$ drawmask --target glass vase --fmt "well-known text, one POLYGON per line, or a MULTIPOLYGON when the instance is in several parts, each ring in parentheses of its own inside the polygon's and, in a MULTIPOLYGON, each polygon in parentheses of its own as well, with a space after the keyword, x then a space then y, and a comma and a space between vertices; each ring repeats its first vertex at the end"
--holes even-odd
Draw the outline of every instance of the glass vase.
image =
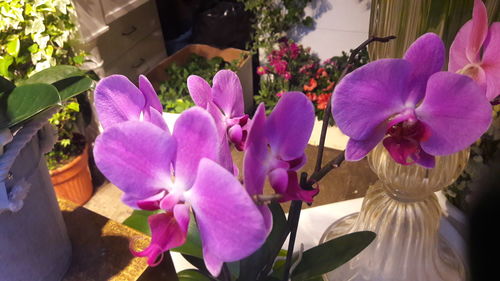
POLYGON ((394 162, 383 145, 379 144, 368 156, 369 165, 380 179, 368 190, 359 213, 347 216, 333 223, 324 234, 321 243, 351 232, 366 230, 375 232, 378 236, 369 246, 353 259, 327 275, 327 280, 352 281, 451 281, 466 280, 466 269, 460 257, 439 234, 439 225, 442 212, 435 193, 452 183, 460 174, 466 165, 469 155, 469 149, 447 156, 436 157, 436 166, 432 169, 427 169, 417 165, 404 166, 394 162))

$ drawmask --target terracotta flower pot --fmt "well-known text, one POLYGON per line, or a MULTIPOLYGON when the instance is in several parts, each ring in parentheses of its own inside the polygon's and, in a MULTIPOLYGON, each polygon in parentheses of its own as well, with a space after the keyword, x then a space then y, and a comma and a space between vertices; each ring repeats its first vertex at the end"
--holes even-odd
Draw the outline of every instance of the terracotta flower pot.
POLYGON ((67 199, 79 205, 85 204, 90 198, 93 192, 93 187, 88 162, 88 146, 86 146, 82 154, 74 159, 69 163, 59 168, 50 171, 51 179, 57 196, 67 199))

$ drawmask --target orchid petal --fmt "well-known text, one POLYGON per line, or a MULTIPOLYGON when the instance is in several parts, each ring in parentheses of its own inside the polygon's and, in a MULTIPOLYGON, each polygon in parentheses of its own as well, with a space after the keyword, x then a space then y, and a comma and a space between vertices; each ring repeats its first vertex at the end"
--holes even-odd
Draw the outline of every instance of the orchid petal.
POLYGON ((466 54, 466 49, 468 45, 469 40, 469 36, 471 32, 472 28, 472 19, 462 26, 455 36, 455 38, 450 47, 449 58, 448 71, 455 72, 459 71, 467 65, 472 63, 468 58, 466 54))
POLYGON ((335 91, 332 97, 332 110, 333 116, 339 128, 343 133, 359 142, 371 142, 367 140, 376 128, 391 116, 404 110, 404 106, 408 81, 411 70, 411 63, 402 59, 383 59, 370 63, 355 70, 342 79, 335 91))
POLYGON ((236 117, 240 116, 244 114, 243 93, 241 84, 239 78, 236 73, 229 70, 222 70, 217 72, 213 79, 213 85, 212 89, 213 97, 214 101, 225 114, 228 117, 236 117))
POLYGON ((475 0, 474 3, 471 32, 469 34, 468 43, 466 49, 466 54, 469 61, 474 63, 479 62, 480 56, 479 58, 482 45, 486 38, 488 34, 488 22, 487 11, 485 6, 482 0, 475 0))
POLYGON ((195 104, 203 108, 207 108, 208 103, 213 101, 213 97, 211 92, 212 90, 210 86, 202 77, 195 75, 190 75, 187 80, 187 85, 190 95, 193 100, 195 104))
POLYGON ((96 163, 99 169, 110 181, 127 194, 140 200, 146 199, 158 193, 168 187, 170 180, 170 165, 172 160, 175 156, 176 144, 175 140, 169 136, 166 132, 151 124, 146 122, 134 121, 127 121, 115 125, 104 131, 96 140, 94 150, 94 155, 96 163))
POLYGON ((195 178, 199 163, 202 158, 208 158, 213 160, 217 160, 217 149, 219 144, 219 140, 216 127, 213 119, 208 112, 199 107, 193 107, 183 112, 177 120, 174 126, 173 136, 177 141, 177 153, 175 163, 175 186, 181 186, 185 189, 189 189, 193 183, 195 178))
POLYGON ((145 249, 143 251, 137 252, 131 249, 132 255, 139 257, 148 257, 148 264, 151 266, 157 266, 162 260, 157 258, 164 252, 172 248, 178 247, 185 243, 187 233, 187 229, 189 221, 189 212, 186 219, 185 209, 181 208, 177 208, 174 212, 170 212, 152 215, 147 219, 151 229, 152 238, 150 245, 145 249), (177 212, 177 214, 173 215, 177 212))
MULTIPOLYGON (((147 210, 152 211, 159 210, 160 202, 165 196, 166 192, 162 191, 152 196, 151 197, 139 200, 135 200, 134 204, 137 204, 138 207, 143 210, 147 210)), ((127 200, 131 200, 128 198, 122 198, 123 201, 127 200)))
POLYGON ((415 111, 418 119, 424 123, 431 133, 429 139, 420 143, 423 150, 432 155, 446 155, 454 153, 466 148, 479 138, 488 128, 492 120, 491 113, 491 107, 482 90, 473 80, 466 76, 448 72, 438 72, 429 79, 427 86, 426 95, 422 103, 415 111))
POLYGON ((163 112, 163 108, 155 90, 150 82, 145 75, 140 75, 138 81, 139 79, 139 90, 141 91, 145 98, 145 107, 147 108, 151 107, 157 111, 161 113, 163 112))
POLYGON ((267 233, 264 220, 261 213, 249 195, 235 177, 229 172, 211 160, 204 158, 200 162, 196 180, 192 188, 184 193, 186 200, 192 207, 196 217, 203 246, 203 255, 208 269, 212 275, 217 276, 220 271, 220 261, 228 262, 239 260, 249 255, 259 248, 264 243, 267 233))
POLYGON ((415 105, 422 99, 425 93, 426 84, 429 77, 433 74, 441 70, 443 66, 445 57, 445 47, 443 42, 439 37, 439 36, 433 33, 426 33, 418 38, 408 49, 403 58, 412 64, 412 68, 410 76, 410 84, 411 90, 408 91, 409 96, 404 99, 415 105))
POLYGON ((262 102, 258 107, 254 115, 251 128, 250 128, 248 137, 246 150, 244 156, 244 180, 246 189, 250 195, 262 194, 266 177, 267 166, 266 159, 268 156, 267 139, 265 135, 265 127, 266 123, 265 108, 262 102))
POLYGON ((228 137, 226 131, 226 127, 223 114, 213 102, 209 102, 207 105, 207 111, 210 113, 214 120, 220 140, 218 149, 219 161, 220 164, 229 171, 234 172, 234 165, 229 144, 228 137))
POLYGON ((420 150, 416 155, 412 155, 412 159, 418 164, 426 168, 434 168, 435 166, 435 157, 429 154, 422 150, 420 150))
POLYGON ((229 127, 228 133, 229 139, 234 143, 240 143, 243 138, 243 131, 241 127, 242 126, 236 125, 229 127))
POLYGON ((372 133, 373 134, 369 136, 364 140, 356 140, 352 138, 349 139, 345 150, 345 159, 348 161, 356 161, 360 160, 366 156, 379 142, 383 140, 386 131, 385 128, 385 122, 377 127, 372 133))
POLYGON ((286 169, 285 169, 280 168, 272 170, 268 175, 269 177, 269 181, 272 187, 276 192, 280 194, 285 193, 286 190, 288 185, 288 174, 286 169))
POLYGON ((306 190, 301 188, 298 181, 298 177, 296 172, 291 172, 291 170, 288 174, 288 184, 287 189, 285 193, 283 193, 283 197, 278 202, 285 202, 293 200, 299 200, 303 201, 307 203, 313 203, 313 197, 319 193, 319 189, 306 190))
POLYGON ((409 165, 414 163, 412 162, 408 162, 410 156, 416 153, 419 148, 419 144, 407 139, 401 138, 403 139, 397 139, 393 137, 388 137, 383 140, 384 146, 390 154, 394 161, 402 165, 409 165))
POLYGON ((120 75, 112 75, 99 81, 95 90, 95 105, 99 119, 103 127, 106 128, 118 123, 130 120, 139 120, 140 116, 145 104, 145 98, 138 88, 124 76, 120 75))
POLYGON ((486 73, 486 96, 490 101, 494 99, 500 95, 500 22, 496 22, 491 25, 489 31, 488 37, 485 42, 484 46, 484 50, 482 63, 482 67, 486 73))
POLYGON ((159 112, 154 109, 150 107, 150 109, 146 111, 150 113, 144 118, 149 122, 157 126, 161 129, 165 131, 170 135, 170 132, 167 124, 161 112, 159 112))
POLYGON ((278 102, 273 111, 270 115, 266 124, 266 133, 270 146, 274 153, 280 156, 282 160, 286 161, 296 159, 302 155, 307 145, 314 125, 315 116, 314 107, 304 94, 299 92, 288 92, 281 97, 278 102))

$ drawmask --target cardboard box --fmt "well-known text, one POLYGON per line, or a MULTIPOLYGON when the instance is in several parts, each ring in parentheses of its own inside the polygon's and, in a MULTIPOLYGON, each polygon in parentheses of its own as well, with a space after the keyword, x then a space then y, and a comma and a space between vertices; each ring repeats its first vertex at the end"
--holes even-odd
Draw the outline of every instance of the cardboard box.
POLYGON ((174 63, 181 66, 187 62, 191 55, 194 54, 210 59, 214 57, 221 57, 224 61, 229 62, 240 58, 243 54, 248 54, 245 59, 241 61, 237 73, 240 79, 242 85, 244 100, 245 112, 250 114, 254 107, 253 96, 252 67, 252 58, 249 52, 233 48, 222 49, 215 48, 208 45, 198 44, 187 45, 187 46, 165 59, 149 72, 146 75, 156 89, 158 89, 159 85, 168 79, 165 70, 168 66, 174 63))

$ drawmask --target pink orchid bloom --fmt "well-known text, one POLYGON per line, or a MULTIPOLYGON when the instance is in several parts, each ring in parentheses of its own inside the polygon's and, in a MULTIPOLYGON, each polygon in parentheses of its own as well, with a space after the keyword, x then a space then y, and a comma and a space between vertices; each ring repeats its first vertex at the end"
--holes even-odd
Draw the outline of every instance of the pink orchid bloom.
MULTIPOLYGON (((266 119, 264 104, 259 105, 253 119, 249 134, 247 146, 244 158, 244 179, 245 185, 250 195, 262 194, 266 178, 268 178, 271 186, 277 193, 282 195, 280 202, 295 200, 300 200, 311 203, 318 190, 304 190, 299 185, 297 172, 306 162, 306 156, 304 152, 312 131, 315 117, 313 105, 302 92, 287 92, 281 97, 270 116, 266 119)), ((265 206, 260 208, 266 221, 270 218, 269 210, 265 206)))
POLYGON ((237 74, 229 70, 222 70, 217 72, 213 79, 213 87, 201 77, 194 75, 188 76, 187 85, 191 96, 196 105, 206 109, 212 116, 216 122, 217 128, 219 132, 221 140, 219 151, 221 165, 230 171, 237 171, 237 169, 233 164, 228 143, 229 140, 239 150, 243 150, 247 136, 247 128, 249 120, 248 115, 244 113, 243 93, 241 84, 237 74))
POLYGON ((130 120, 147 121, 154 124, 163 129, 168 130, 166 123, 162 116, 163 109, 161 104, 153 87, 146 77, 142 75, 139 76, 139 89, 126 77, 122 75, 112 75, 100 80, 95 89, 95 105, 99 119, 104 129, 118 123, 130 120))
POLYGON ((491 101, 500 95, 500 22, 495 22, 488 28, 487 10, 484 4, 481 0, 475 0, 472 19, 463 25, 457 34, 450 48, 450 56, 448 68, 449 71, 467 75, 476 81, 486 92, 486 97, 491 101))
POLYGON ((165 212, 149 217, 152 236, 151 244, 141 252, 132 251, 136 256, 147 257, 149 265, 156 265, 162 253, 185 242, 190 218, 189 211, 193 210, 199 230, 203 248, 203 257, 207 268, 213 276, 219 275, 223 263, 239 260, 251 254, 263 244, 268 233, 262 213, 234 175, 219 165, 217 151, 220 142, 219 133, 213 118, 207 111, 197 106, 185 111, 178 119, 171 134, 167 126, 163 128, 152 122, 147 122, 147 110, 154 112, 148 104, 155 104, 158 98, 152 94, 147 103, 140 92, 129 80, 121 76, 115 76, 102 79, 96 90, 96 100, 99 100, 98 113, 105 127, 104 132, 96 139, 94 154, 97 166, 108 179, 124 192, 123 201, 130 206, 146 210, 161 210, 165 212))

